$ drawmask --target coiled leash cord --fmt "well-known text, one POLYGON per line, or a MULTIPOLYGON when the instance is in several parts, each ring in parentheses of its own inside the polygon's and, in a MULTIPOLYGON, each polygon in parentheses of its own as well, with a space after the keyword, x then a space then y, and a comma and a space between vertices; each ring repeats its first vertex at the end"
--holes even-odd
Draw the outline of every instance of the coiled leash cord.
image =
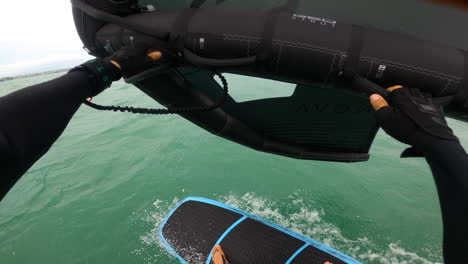
POLYGON ((198 112, 206 112, 214 110, 218 108, 224 104, 228 96, 228 83, 226 79, 222 74, 218 72, 214 72, 215 75, 219 77, 223 85, 223 97, 217 103, 210 106, 202 107, 184 107, 178 108, 160 109, 138 108, 131 107, 125 106, 104 106, 93 103, 87 100, 84 100, 83 103, 92 108, 99 110, 106 111, 123 112, 127 112, 135 114, 162 115, 175 114, 184 114, 198 112))

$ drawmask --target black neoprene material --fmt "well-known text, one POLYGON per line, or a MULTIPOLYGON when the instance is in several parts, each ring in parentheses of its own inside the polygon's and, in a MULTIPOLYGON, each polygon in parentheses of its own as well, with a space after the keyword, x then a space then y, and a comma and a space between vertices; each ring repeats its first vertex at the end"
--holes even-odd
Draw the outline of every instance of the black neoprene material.
POLYGON ((261 43, 260 42, 259 52, 260 52, 257 56, 257 60, 260 62, 270 59, 272 55, 273 49, 273 39, 277 26, 279 15, 284 12, 292 13, 296 8, 297 10, 298 0, 288 0, 284 5, 276 8, 271 9, 268 14, 265 23, 261 43))
POLYGON ((190 21, 196 13, 197 9, 195 8, 192 8, 188 9, 184 9, 177 17, 174 24, 172 26, 170 41, 170 46, 174 47, 181 55, 184 49, 185 41, 185 40, 188 28, 190 21))
POLYGON ((64 130, 84 99, 92 95, 94 88, 89 81, 87 71, 74 71, 54 80, 22 89, 0 98, 0 166, 1 170, 0 177, 0 198, 1 200, 27 170, 40 158, 47 152, 64 130))
POLYGON ((426 152, 426 159, 431 168, 438 192, 442 212, 443 226, 443 249, 444 263, 449 264, 468 263, 468 225, 468 157, 462 146, 457 141, 443 140, 433 142, 430 146, 430 150, 426 152))
POLYGON ((92 59, 72 69, 71 72, 76 71, 84 71, 88 73, 88 77, 92 84, 93 90, 91 96, 96 96, 107 88, 111 85, 113 81, 119 80, 122 76, 121 71, 108 60, 98 59, 92 59))
POLYGON ((352 28, 351 39, 348 51, 348 55, 346 63, 344 69, 345 74, 359 75, 359 68, 358 68, 361 57, 364 41, 365 28, 361 26, 357 25, 353 25, 352 28))
POLYGON ((414 146, 402 153, 402 157, 408 157, 425 156, 432 170, 437 187, 441 206, 444 225, 444 258, 446 264, 455 263, 468 263, 468 244, 466 240, 468 236, 468 198, 468 156, 450 127, 448 127, 440 106, 434 103, 431 96, 415 88, 401 88, 390 93, 390 107, 384 107, 376 112, 376 116, 383 129, 390 135, 403 143, 414 146))
POLYGON ((387 133, 403 143, 411 145, 420 151, 424 152, 429 145, 434 141, 443 139, 448 140, 452 140, 458 142, 458 138, 454 135, 452 130, 448 125, 446 121, 442 110, 440 106, 434 103, 433 98, 429 95, 415 88, 401 88, 390 93, 390 103, 391 107, 384 107, 375 113, 379 123, 387 133))

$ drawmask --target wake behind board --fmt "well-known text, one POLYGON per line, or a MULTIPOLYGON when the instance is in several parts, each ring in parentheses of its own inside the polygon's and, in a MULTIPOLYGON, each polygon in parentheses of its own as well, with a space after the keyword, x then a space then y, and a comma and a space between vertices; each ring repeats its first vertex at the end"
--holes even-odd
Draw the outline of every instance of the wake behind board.
POLYGON ((290 264, 322 264, 326 263, 341 264, 361 264, 361 263, 338 251, 311 239, 286 229, 259 217, 230 206, 204 198, 190 197, 181 202, 170 212, 160 229, 160 237, 169 251, 177 256, 182 263, 196 264, 211 263, 211 252, 215 245, 221 245, 225 252, 227 257, 232 264, 271 264, 275 263, 290 264))

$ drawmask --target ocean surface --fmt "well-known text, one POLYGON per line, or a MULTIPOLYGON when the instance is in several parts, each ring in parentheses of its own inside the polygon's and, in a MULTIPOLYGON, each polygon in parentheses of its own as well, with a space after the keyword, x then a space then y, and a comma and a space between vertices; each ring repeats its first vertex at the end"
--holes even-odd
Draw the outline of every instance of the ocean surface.
MULTIPOLYGON (((39 263, 179 263, 163 247, 158 237, 159 226, 166 215, 177 202, 189 196, 201 196, 221 201, 265 218, 331 246, 365 263, 414 263, 425 264, 442 262, 441 239, 441 218, 436 190, 429 168, 423 159, 400 159, 399 154, 406 147, 380 132, 373 147, 371 161, 364 163, 345 164, 298 160, 258 152, 214 136, 178 116, 146 116, 98 111, 82 106, 62 136, 51 149, 17 184, 0 205, 0 263, 18 264, 39 263)), ((159 107, 156 103, 134 87, 123 82, 119 82, 94 100, 98 103, 147 107, 159 107)), ((273 93, 283 94, 283 84, 261 82, 228 76, 232 92, 239 99, 255 97, 256 89, 272 88, 273 93)), ((61 73, 8 81, 0 83, 0 96, 28 86, 57 77, 61 73)), ((468 142, 467 125, 450 119, 450 124, 466 146, 468 142)))

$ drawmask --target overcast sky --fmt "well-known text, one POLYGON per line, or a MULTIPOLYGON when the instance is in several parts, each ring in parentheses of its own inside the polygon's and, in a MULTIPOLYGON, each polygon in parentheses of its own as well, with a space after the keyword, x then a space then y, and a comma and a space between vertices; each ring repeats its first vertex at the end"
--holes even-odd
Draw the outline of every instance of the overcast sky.
POLYGON ((9 76, 40 71, 43 69, 48 70, 59 67, 70 67, 80 62, 90 58, 82 48, 82 44, 76 32, 71 11, 71 5, 69 0, 22 0, 18 1, 3 1, 0 11, 0 77, 9 76))

